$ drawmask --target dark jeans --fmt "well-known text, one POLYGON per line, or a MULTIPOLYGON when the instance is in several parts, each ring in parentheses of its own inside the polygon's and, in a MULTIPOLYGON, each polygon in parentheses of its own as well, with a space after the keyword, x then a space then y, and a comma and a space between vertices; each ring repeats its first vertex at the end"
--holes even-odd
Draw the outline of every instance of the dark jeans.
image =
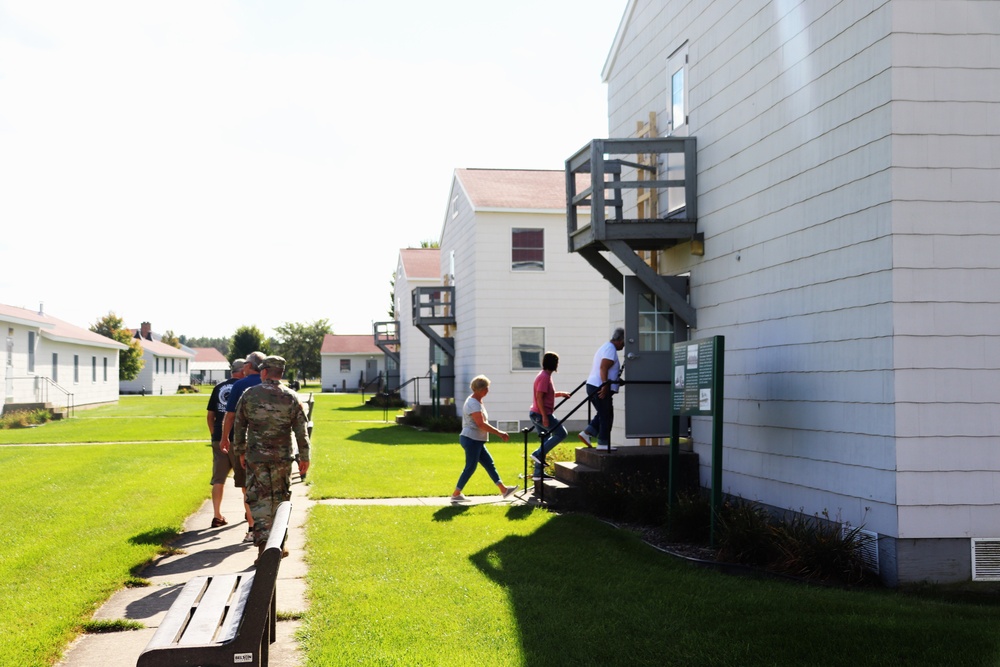
MULTIPOLYGON (((547 435, 539 447, 532 454, 541 460, 569 434, 566 429, 551 413, 548 415, 549 423, 549 429, 547 435)), ((529 411, 529 418, 538 433, 541 434, 546 430, 542 425, 542 414, 529 411)), ((540 466, 535 465, 535 469, 536 473, 541 473, 540 466)))
POLYGON ((486 448, 486 442, 473 439, 460 435, 460 443, 465 451, 465 466, 460 476, 456 487, 462 490, 475 471, 477 464, 481 464, 494 483, 500 483, 500 477, 496 469, 492 456, 486 448))
POLYGON ((600 398, 598 394, 600 388, 588 383, 586 389, 590 400, 595 410, 595 415, 584 430, 588 435, 597 437, 599 446, 610 446, 610 434, 613 424, 614 415, 613 406, 613 394, 609 388, 605 398, 600 398))

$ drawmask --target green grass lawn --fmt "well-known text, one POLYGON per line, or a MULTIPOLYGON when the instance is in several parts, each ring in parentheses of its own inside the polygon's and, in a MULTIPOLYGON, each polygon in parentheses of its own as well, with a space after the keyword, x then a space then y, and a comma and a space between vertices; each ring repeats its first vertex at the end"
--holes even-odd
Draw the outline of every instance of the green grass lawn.
POLYGON ((0 495, 3 511, 0 536, 0 665, 50 665, 92 612, 131 576, 133 569, 152 558, 165 540, 177 534, 184 518, 195 510, 208 495, 210 448, 185 442, 136 445, 74 445, 59 447, 0 446, 0 466, 9 473, 0 495))
MULTIPOLYGON (((307 525, 308 594, 311 602, 300 634, 310 666, 491 664, 522 665, 1000 665, 1000 606, 875 590, 849 591, 720 574, 683 563, 596 519, 498 503, 471 507, 316 506, 307 525)), ((210 459, 205 421, 206 394, 174 397, 124 397, 119 406, 78 412, 77 418, 32 429, 0 432, 0 462, 18 481, 3 485, 3 539, 0 543, 0 665, 50 665, 103 600, 128 579, 208 496, 210 459), (118 443, 3 447, 3 443, 118 443)), ((450 492, 465 460, 455 435, 420 432, 384 422, 382 409, 361 408, 359 395, 317 394, 310 492, 314 497, 443 496, 450 492)), ((489 445, 506 482, 521 482, 523 443, 489 445)), ((468 494, 495 494, 495 489, 480 469, 466 489, 468 494)))

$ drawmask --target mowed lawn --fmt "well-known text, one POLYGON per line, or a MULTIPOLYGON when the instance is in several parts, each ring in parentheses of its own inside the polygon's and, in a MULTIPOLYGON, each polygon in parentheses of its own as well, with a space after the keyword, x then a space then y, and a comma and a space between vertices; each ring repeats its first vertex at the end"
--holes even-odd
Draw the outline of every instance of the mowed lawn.
MULTIPOLYGON (((310 666, 499 664, 512 665, 1000 665, 1000 606, 903 595, 892 591, 847 591, 725 575, 692 566, 653 549, 629 533, 584 515, 557 515, 541 509, 497 503, 471 507, 315 506, 307 526, 308 594, 311 602, 300 636, 310 666)), ((4 540, 0 542, 0 665, 50 665, 96 607, 147 561, 209 494, 210 453, 205 422, 207 395, 168 397, 124 397, 120 406, 80 412, 75 420, 19 431, 0 431, 0 460, 19 480, 2 486, 4 540), (116 443, 57 446, 2 446, 17 443, 116 443)), ((464 461, 455 435, 426 433, 384 422, 382 409, 361 408, 359 396, 317 394, 310 492, 316 498, 443 496, 451 491, 464 461)), ((520 482, 523 446, 519 443, 489 445, 506 482, 520 482)), ((465 490, 471 496, 497 493, 481 469, 465 490)))

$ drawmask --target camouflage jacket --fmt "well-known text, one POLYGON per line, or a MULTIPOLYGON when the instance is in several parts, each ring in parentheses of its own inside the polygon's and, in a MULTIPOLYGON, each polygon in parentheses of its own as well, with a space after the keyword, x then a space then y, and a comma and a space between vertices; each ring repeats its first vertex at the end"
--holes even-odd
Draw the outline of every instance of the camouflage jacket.
POLYGON ((245 455, 247 460, 254 463, 291 460, 293 455, 292 434, 298 447, 299 461, 309 461, 309 444, 306 415, 296 393, 276 381, 269 380, 246 390, 240 398, 236 407, 233 431, 233 452, 238 455, 245 455))

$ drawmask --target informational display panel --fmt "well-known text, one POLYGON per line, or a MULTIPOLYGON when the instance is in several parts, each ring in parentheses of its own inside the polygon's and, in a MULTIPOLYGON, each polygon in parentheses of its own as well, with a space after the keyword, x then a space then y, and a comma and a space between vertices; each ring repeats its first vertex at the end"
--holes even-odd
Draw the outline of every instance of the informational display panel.
POLYGON ((675 416, 710 416, 714 414, 715 399, 718 398, 716 392, 722 389, 716 385, 716 361, 718 337, 675 343, 673 349, 673 384, 672 409, 675 416))

